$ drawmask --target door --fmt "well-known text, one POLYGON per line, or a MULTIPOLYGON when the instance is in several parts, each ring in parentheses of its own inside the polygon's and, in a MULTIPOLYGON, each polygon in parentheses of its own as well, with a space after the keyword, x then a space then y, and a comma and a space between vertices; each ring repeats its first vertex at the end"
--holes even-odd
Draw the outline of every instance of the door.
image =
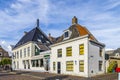
POLYGON ((61 62, 58 62, 57 65, 57 73, 60 74, 61 72, 61 62))

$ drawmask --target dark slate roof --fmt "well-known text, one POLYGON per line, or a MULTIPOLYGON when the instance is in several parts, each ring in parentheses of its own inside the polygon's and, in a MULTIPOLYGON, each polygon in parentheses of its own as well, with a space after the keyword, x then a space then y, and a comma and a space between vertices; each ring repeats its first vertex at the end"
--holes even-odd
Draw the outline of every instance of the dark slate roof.
POLYGON ((14 49, 17 48, 17 47, 22 45, 30 41, 39 42, 43 43, 47 43, 51 44, 51 42, 47 36, 43 33, 39 27, 36 27, 34 28, 30 31, 25 34, 19 41, 15 46, 14 49))
POLYGON ((47 43, 45 43, 37 42, 37 44, 41 51, 43 51, 50 50, 49 46, 51 45, 47 43))
POLYGON ((113 53, 115 54, 116 53, 120 53, 120 48, 117 48, 116 51, 115 49, 113 53))

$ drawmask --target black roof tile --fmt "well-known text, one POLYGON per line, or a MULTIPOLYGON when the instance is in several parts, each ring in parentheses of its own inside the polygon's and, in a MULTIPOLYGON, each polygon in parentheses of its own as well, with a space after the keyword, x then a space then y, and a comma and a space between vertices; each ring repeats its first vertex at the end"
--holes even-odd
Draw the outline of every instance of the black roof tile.
POLYGON ((30 41, 39 42, 43 43, 47 43, 51 44, 51 42, 48 38, 41 30, 39 27, 36 27, 34 28, 23 36, 20 40, 15 46, 14 49, 17 48, 17 47, 22 45, 30 41))

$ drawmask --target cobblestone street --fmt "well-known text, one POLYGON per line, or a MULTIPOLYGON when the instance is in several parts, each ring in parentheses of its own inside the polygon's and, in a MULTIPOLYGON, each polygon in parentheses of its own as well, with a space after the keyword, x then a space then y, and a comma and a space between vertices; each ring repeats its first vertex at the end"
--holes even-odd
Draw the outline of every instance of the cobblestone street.
POLYGON ((20 72, 0 72, 0 80, 118 80, 117 77, 117 73, 111 74, 107 74, 103 75, 90 78, 85 78, 76 76, 62 75, 52 74, 48 73, 36 72, 22 72, 18 71, 20 72))

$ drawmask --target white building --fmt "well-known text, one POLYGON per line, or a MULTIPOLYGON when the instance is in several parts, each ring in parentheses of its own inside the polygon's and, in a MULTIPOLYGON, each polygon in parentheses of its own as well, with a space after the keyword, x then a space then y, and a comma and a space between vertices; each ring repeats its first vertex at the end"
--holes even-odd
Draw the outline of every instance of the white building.
POLYGON ((105 72, 105 60, 104 56, 105 50, 104 52, 105 46, 105 45, 97 41, 93 35, 84 27, 78 24, 77 22, 77 18, 75 16, 72 20, 72 25, 66 30, 64 30, 64 34, 60 37, 57 40, 55 44, 51 45, 51 49, 50 64, 50 72, 53 73, 63 74, 74 75, 86 77, 89 77, 97 75, 102 74, 105 72))
POLYGON ((12 52, 13 52, 12 63, 12 68, 15 70, 27 70, 42 71, 47 71, 49 70, 50 54, 50 50, 49 46, 51 45, 51 42, 47 36, 43 33, 39 27, 39 20, 37 20, 37 27, 33 28, 31 31, 27 32, 25 32, 24 36, 20 39, 13 49, 12 52))

